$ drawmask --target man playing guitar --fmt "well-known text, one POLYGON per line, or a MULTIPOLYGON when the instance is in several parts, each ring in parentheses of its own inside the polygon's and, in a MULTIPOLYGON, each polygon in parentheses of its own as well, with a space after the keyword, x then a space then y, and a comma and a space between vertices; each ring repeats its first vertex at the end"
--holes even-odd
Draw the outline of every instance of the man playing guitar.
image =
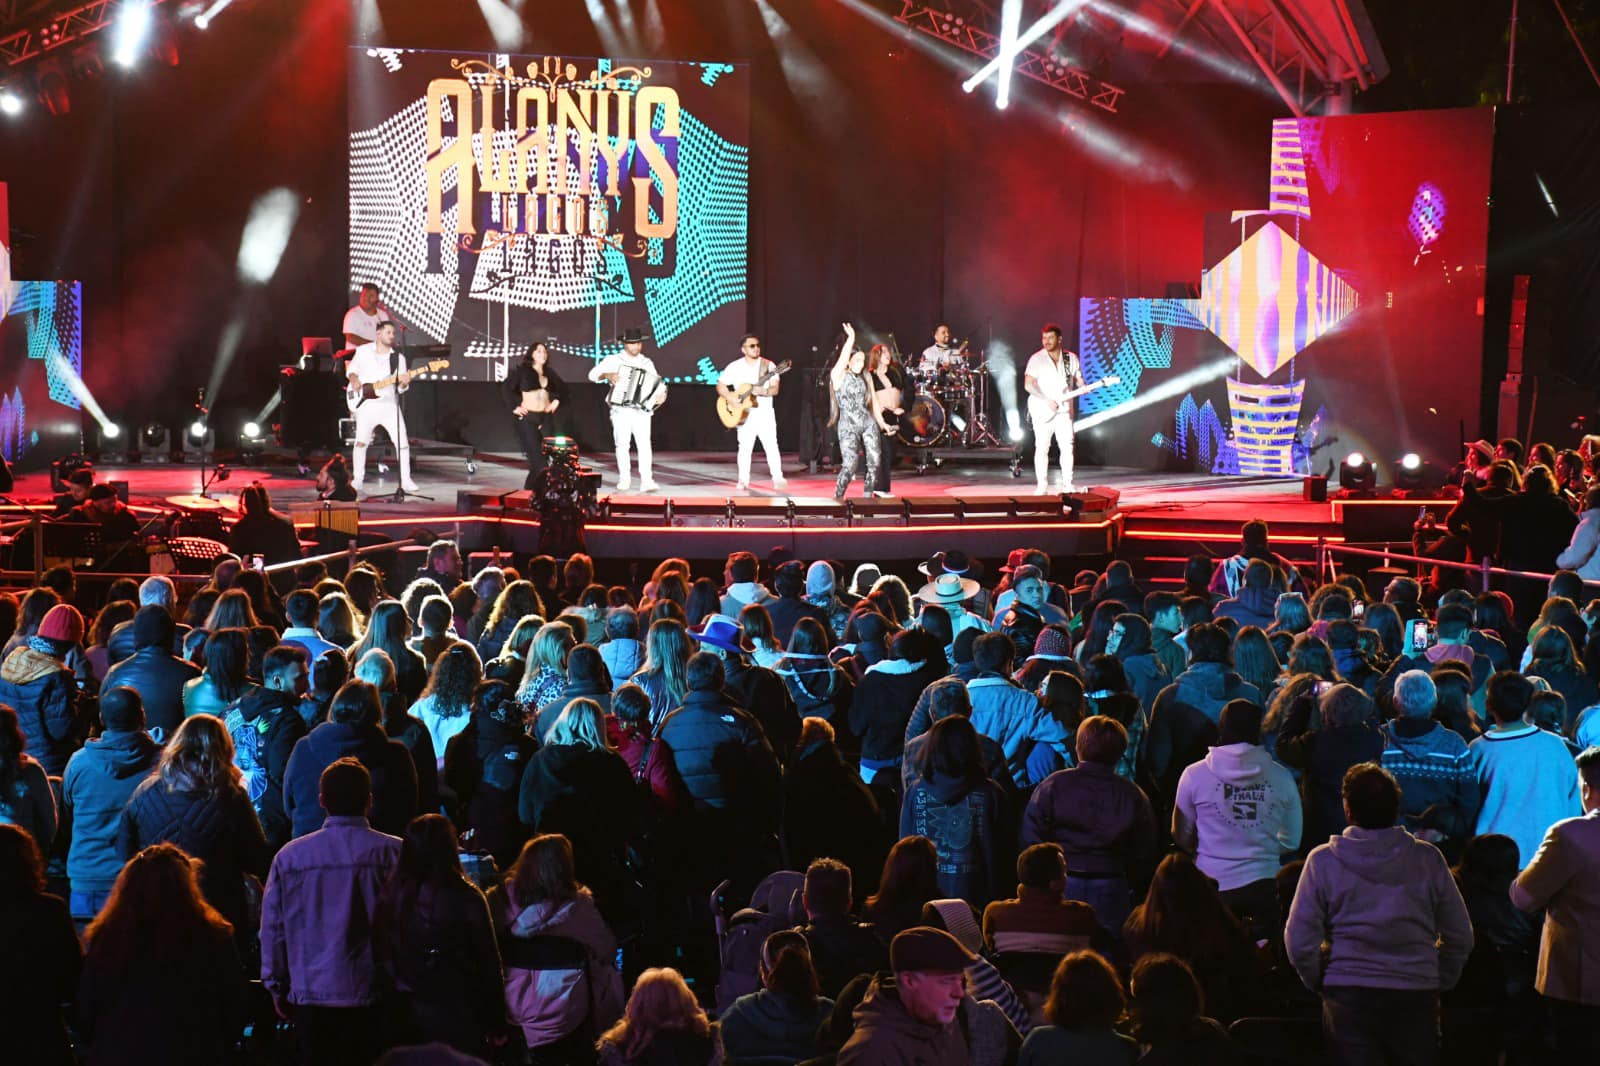
POLYGON ((393 349, 396 330, 393 321, 382 321, 376 328, 376 340, 359 346, 348 362, 347 369, 350 388, 359 392, 365 386, 392 376, 397 377, 397 384, 376 390, 375 395, 355 408, 356 437, 353 449, 354 471, 351 487, 360 492, 364 482, 367 451, 377 427, 382 426, 390 435, 399 434, 394 443, 398 452, 401 486, 407 492, 417 492, 417 486, 412 478, 409 442, 403 416, 398 407, 398 394, 409 388, 411 380, 404 357, 393 349))
POLYGON ((783 491, 788 483, 782 475, 773 398, 779 393, 780 382, 773 363, 762 357, 760 340, 755 334, 747 334, 741 345, 742 357, 724 368, 716 384, 717 393, 732 404, 749 394, 756 398, 755 405, 737 427, 738 453, 738 491, 747 491, 749 486, 751 461, 755 443, 759 438, 764 451, 774 490, 783 491))
POLYGON ((1071 399, 1067 394, 1082 386, 1083 382, 1078 356, 1061 348, 1061 326, 1050 322, 1042 330, 1041 349, 1031 356, 1025 368, 1025 389, 1028 394, 1028 407, 1035 438, 1034 460, 1037 495, 1044 495, 1048 488, 1049 454, 1052 438, 1059 444, 1061 471, 1060 487, 1062 492, 1072 491, 1074 468, 1074 434, 1071 399))

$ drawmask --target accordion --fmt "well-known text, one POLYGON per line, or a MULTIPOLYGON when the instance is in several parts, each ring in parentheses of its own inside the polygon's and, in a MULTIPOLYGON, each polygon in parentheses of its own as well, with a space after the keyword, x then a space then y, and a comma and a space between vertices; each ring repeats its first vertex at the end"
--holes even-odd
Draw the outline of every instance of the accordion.
POLYGON ((623 365, 617 369, 617 377, 607 396, 607 403, 612 406, 651 411, 653 407, 650 402, 655 396, 662 382, 660 376, 645 368, 623 365))

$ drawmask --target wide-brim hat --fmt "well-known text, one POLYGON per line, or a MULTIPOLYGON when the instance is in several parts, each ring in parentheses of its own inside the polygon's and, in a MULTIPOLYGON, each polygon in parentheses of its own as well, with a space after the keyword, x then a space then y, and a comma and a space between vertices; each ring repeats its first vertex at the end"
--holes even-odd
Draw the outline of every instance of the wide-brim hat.
POLYGON ((690 630, 689 635, 698 642, 729 651, 738 652, 743 651, 741 626, 734 618, 720 614, 712 614, 705 618, 700 628, 690 630))
POLYGON ((939 552, 918 567, 918 571, 931 578, 936 578, 941 574, 954 574, 975 579, 981 578, 983 571, 982 562, 970 559, 964 551, 957 550, 939 552))
POLYGON ((623 343, 642 342, 647 339, 643 329, 639 327, 628 327, 616 338, 618 342, 623 343))
POLYGON ((1468 452, 1477 451, 1488 460, 1492 461, 1495 454, 1495 446, 1485 439, 1480 439, 1475 441, 1469 442, 1464 445, 1464 450, 1468 452))
POLYGON ((918 600, 941 605, 952 605, 961 603, 978 594, 980 587, 978 581, 949 572, 940 574, 919 589, 915 595, 918 600))

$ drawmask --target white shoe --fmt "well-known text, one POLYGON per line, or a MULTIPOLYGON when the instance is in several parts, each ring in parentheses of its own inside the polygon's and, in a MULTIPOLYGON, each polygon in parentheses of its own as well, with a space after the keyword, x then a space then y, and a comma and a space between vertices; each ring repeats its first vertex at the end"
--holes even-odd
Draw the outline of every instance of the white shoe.
POLYGON ((889 499, 894 498, 894 494, 890 492, 882 490, 873 490, 871 493, 872 496, 879 499, 889 499))
POLYGON ((774 479, 772 483, 774 491, 782 492, 788 487, 788 481, 784 478, 780 477, 774 479))
POLYGON ((748 492, 749 486, 747 482, 737 482, 734 488, 736 493, 741 493, 748 492))
POLYGON ((1049 492, 1047 483, 1041 482, 1035 484, 1033 495, 1048 495, 1049 492))
POLYGON ((364 490, 364 479, 353 479, 350 483, 352 490, 359 494, 364 490))
POLYGON ((642 493, 650 493, 658 490, 658 485, 653 481, 641 481, 639 488, 642 493))
POLYGON ((414 494, 419 493, 419 486, 413 481, 406 481, 401 483, 401 487, 404 492, 414 494))
POLYGON ((616 492, 628 492, 631 488, 631 479, 623 478, 618 481, 616 488, 616 492))

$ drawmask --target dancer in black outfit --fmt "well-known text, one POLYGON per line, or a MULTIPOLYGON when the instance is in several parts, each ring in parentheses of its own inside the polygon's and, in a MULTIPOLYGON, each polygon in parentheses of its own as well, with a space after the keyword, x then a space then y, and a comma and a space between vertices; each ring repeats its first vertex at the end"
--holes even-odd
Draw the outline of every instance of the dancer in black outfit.
MULTIPOLYGON (((904 411, 906 375, 887 344, 875 344, 869 354, 869 383, 877 397, 878 405, 886 422, 898 429, 900 418, 904 411)), ((880 445, 881 451, 877 482, 869 488, 882 493, 890 492, 891 469, 894 463, 896 438, 893 433, 886 433, 880 445)))
POLYGON ((544 342, 536 342, 529 349, 524 359, 511 368, 503 384, 504 395, 518 421, 517 429, 523 450, 528 460, 528 471, 524 488, 534 489, 536 476, 544 468, 543 438, 557 435, 556 414, 567 393, 566 386, 549 364, 549 352, 544 342))

